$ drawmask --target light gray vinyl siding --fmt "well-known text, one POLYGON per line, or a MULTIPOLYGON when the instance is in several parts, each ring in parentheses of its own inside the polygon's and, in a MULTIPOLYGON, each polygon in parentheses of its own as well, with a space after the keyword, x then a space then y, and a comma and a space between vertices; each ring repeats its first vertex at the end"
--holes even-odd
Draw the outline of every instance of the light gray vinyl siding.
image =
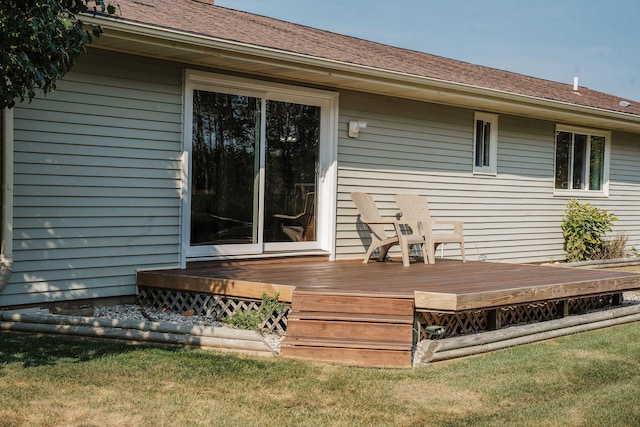
MULTIPOLYGON (((339 153, 337 230, 336 258, 352 258, 362 256, 369 242, 368 233, 356 224, 357 212, 349 197, 351 191, 365 191, 373 195, 384 216, 395 217, 398 211, 393 198, 398 193, 416 193, 428 197, 433 217, 458 219, 464 221, 465 243, 468 259, 516 262, 545 262, 564 259, 563 240, 560 226, 569 197, 554 196, 555 123, 500 114, 498 122, 497 175, 474 175, 472 169, 473 110, 353 93, 342 93, 341 97, 339 153), (368 127, 361 131, 358 139, 350 139, 345 135, 349 120, 367 121, 368 127)), ((640 140, 638 135, 613 133, 610 197, 584 200, 613 212, 620 218, 615 229, 630 233, 630 242, 636 242, 640 236, 639 182, 640 140)), ((458 245, 447 245, 446 256, 459 257, 458 245)))
POLYGON ((608 200, 598 201, 597 205, 615 214, 618 219, 615 224, 614 232, 625 234, 628 238, 628 248, 634 247, 640 250, 640 135, 618 132, 613 132, 612 137, 613 142, 611 151, 610 196, 608 200))
POLYGON ((180 202, 182 135, 182 69, 167 63, 99 51, 90 51, 58 85, 56 92, 15 108, 14 269, 10 282, 2 294, 0 305, 9 305, 136 294, 135 275, 139 268, 177 267, 180 260, 180 202))

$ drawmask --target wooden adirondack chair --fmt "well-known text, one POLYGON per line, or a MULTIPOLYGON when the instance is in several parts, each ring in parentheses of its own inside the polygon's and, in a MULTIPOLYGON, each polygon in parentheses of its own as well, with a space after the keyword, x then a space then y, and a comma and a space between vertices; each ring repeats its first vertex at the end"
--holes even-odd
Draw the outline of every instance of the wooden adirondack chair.
POLYGON ((427 249, 429 264, 435 263, 435 250, 440 244, 447 243, 459 243, 461 252, 462 261, 465 262, 464 240, 463 233, 463 224, 461 221, 445 220, 436 220, 431 217, 426 197, 412 194, 400 194, 395 197, 396 202, 402 213, 402 221, 417 221, 420 226, 420 231, 427 243, 427 249), (433 225, 440 224, 449 225, 453 227, 452 231, 446 230, 441 231, 439 230, 434 231, 433 225))
POLYGON ((378 261, 384 261, 390 247, 396 244, 400 244, 403 263, 405 267, 409 267, 409 255, 411 246, 416 244, 420 246, 424 258, 424 262, 427 263, 427 255, 425 241, 423 237, 417 233, 418 229, 418 224, 414 222, 413 224, 401 223, 395 220, 385 219, 381 216, 373 198, 368 194, 360 192, 352 192, 351 197, 359 212, 360 220, 368 226, 371 238, 371 243, 362 262, 367 264, 372 254, 375 249, 380 248, 380 252, 378 257, 378 261), (384 224, 389 224, 393 225, 395 233, 388 234, 384 224))

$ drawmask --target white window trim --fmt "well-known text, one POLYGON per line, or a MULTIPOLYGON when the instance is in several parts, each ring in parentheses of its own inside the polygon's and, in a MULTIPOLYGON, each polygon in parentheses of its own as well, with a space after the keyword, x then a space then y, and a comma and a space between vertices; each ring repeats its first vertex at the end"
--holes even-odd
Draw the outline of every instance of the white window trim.
MULTIPOLYGON (((187 69, 184 73, 183 98, 183 129, 182 186, 181 265, 186 266, 187 261, 219 258, 219 257, 198 253, 198 249, 190 246, 190 171, 191 141, 192 93, 194 88, 201 88, 209 90, 229 90, 235 93, 248 93, 275 99, 296 99, 300 102, 310 102, 314 105, 322 105, 322 128, 323 140, 321 147, 320 175, 318 185, 324 187, 317 201, 318 229, 318 239, 310 249, 317 249, 328 252, 331 260, 335 259, 335 245, 337 200, 337 171, 338 107, 339 94, 334 92, 276 83, 187 69)), ((271 248, 266 247, 261 256, 274 256, 268 252, 280 249, 277 243, 270 243, 271 248)), ((220 258, 242 257, 241 254, 221 254, 220 258)), ((304 244, 300 245, 301 254, 305 249, 304 244)))
POLYGON ((473 133, 473 154, 472 158, 473 168, 473 173, 480 175, 497 175, 497 153, 498 137, 497 139, 498 131, 498 115, 484 112, 474 112, 473 133), (490 130, 489 141, 490 145, 489 150, 489 166, 480 167, 476 165, 477 133, 477 121, 481 120, 490 123, 490 130))
POLYGON ((554 134, 554 163, 552 184, 554 188, 553 195, 563 197, 601 198, 609 198, 610 153, 611 149, 611 132, 598 129, 589 128, 570 125, 557 124, 554 134), (589 136, 600 136, 605 138, 605 147, 603 177, 602 190, 594 191, 595 190, 555 189, 556 162, 557 132, 568 132, 581 134, 585 134, 589 136))

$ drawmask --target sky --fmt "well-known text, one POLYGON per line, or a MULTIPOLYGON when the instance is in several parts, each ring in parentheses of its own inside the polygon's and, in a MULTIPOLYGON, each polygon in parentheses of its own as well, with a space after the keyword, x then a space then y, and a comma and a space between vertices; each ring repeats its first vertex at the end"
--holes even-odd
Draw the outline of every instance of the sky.
POLYGON ((573 84, 574 77, 579 77, 579 85, 640 102, 640 0, 387 0, 216 0, 214 4, 377 42, 568 84, 573 84))

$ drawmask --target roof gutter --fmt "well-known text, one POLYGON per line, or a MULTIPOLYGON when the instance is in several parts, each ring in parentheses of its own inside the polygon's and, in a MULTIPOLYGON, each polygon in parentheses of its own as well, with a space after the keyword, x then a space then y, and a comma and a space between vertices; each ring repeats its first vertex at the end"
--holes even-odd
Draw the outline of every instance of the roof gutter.
POLYGON ((7 285, 13 269, 13 192, 14 136, 13 109, 6 108, 0 111, 1 119, 1 171, 2 175, 1 192, 1 200, 2 224, 0 234, 0 292, 7 285))
MULTIPOLYGON (((582 122, 589 115, 589 124, 640 133, 640 116, 598 108, 585 106, 481 87, 355 64, 222 39, 108 17, 88 16, 82 19, 89 24, 102 25, 105 29, 115 31, 108 36, 152 44, 172 50, 183 51, 198 54, 232 58, 272 65, 276 63, 283 67, 362 82, 385 85, 407 91, 420 91, 423 96, 413 98, 424 100, 426 95, 431 96, 434 102, 441 102, 462 107, 485 108, 490 110, 546 119, 582 122)), ((401 97, 412 98, 412 96, 396 95, 401 97)))

